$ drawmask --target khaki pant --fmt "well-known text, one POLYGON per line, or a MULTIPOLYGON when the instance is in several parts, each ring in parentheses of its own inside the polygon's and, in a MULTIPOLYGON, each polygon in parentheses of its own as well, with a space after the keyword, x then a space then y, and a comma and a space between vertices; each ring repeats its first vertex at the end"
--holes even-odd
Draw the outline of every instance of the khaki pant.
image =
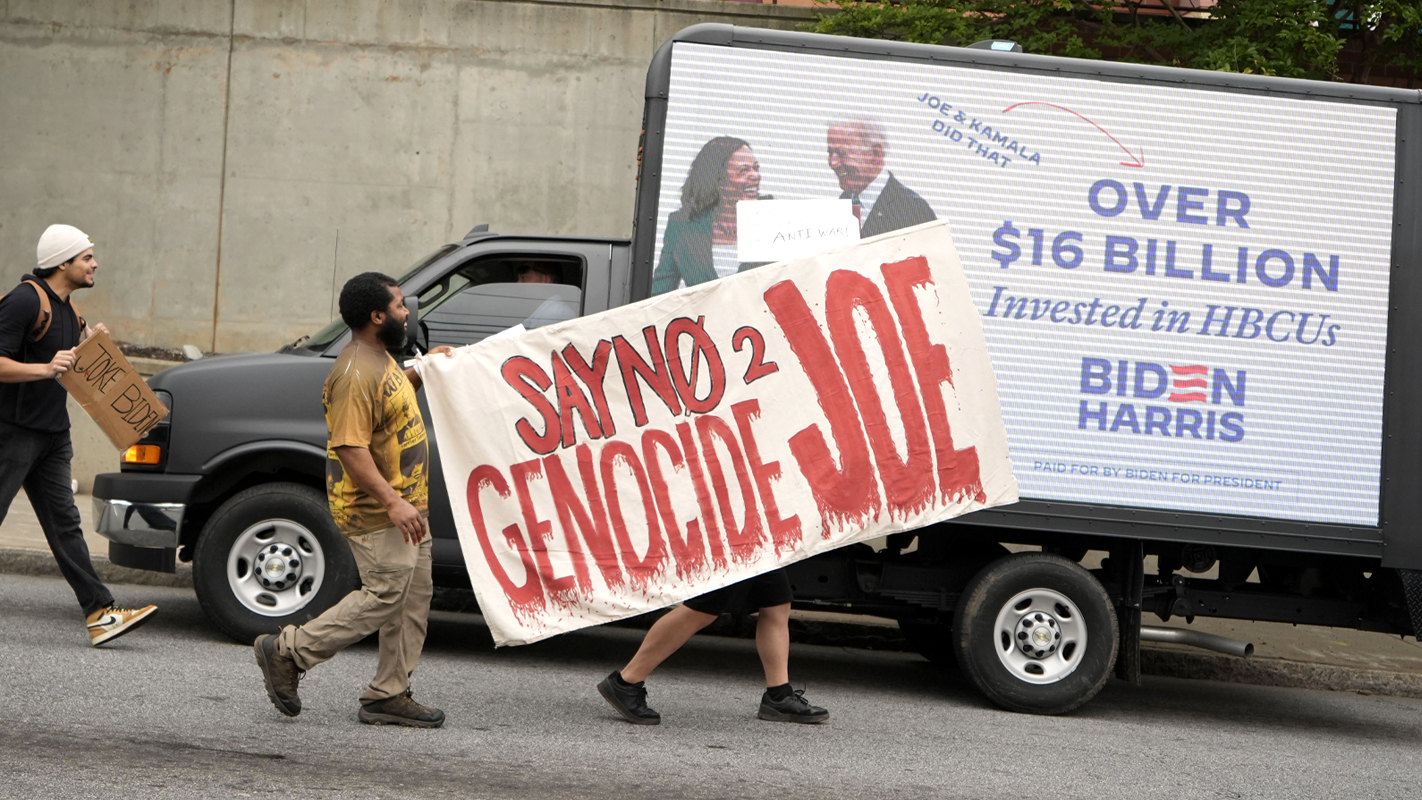
POLYGON ((431 572, 431 538, 427 535, 418 547, 406 542, 397 527, 346 537, 358 567, 362 585, 320 616, 299 627, 289 626, 282 629, 277 643, 278 652, 292 658, 299 669, 308 670, 379 630, 379 658, 375 677, 359 697, 362 705, 400 695, 409 689, 409 677, 417 665, 427 633, 428 611, 433 592, 431 572))

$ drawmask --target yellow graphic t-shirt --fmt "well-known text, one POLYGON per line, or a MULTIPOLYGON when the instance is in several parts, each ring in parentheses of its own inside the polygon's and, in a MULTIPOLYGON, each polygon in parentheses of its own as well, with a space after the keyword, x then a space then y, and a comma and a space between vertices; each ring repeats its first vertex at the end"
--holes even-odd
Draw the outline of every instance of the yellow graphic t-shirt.
POLYGON ((392 526, 388 513, 377 499, 361 490, 345 471, 334 450, 344 446, 368 448, 380 473, 405 500, 425 515, 428 511, 428 446, 425 428, 414 389, 395 360, 384 350, 352 342, 344 347, 326 380, 322 394, 328 428, 327 475, 328 503, 337 526, 347 536, 366 533, 392 526))

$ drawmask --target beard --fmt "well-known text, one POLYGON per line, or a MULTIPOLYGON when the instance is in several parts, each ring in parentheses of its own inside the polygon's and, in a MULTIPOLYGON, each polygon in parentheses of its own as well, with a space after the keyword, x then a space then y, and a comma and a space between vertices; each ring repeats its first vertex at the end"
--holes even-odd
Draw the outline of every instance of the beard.
POLYGON ((389 351, 396 353, 403 353, 407 342, 407 332, 404 323, 388 313, 385 320, 377 332, 377 336, 389 351))

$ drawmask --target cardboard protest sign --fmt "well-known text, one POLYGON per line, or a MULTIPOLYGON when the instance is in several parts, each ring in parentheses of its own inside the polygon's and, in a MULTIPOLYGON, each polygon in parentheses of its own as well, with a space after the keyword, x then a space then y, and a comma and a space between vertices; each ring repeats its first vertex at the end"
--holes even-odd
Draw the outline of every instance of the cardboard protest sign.
POLYGON ((737 203, 737 260, 741 262, 762 262, 781 261, 813 255, 835 246, 856 243, 860 237, 859 221, 854 217, 851 202, 846 199, 819 199, 815 200, 771 200, 741 201, 737 203))
POLYGON ((527 643, 570 630, 651 611, 831 549, 1017 500, 1005 431, 980 325, 946 223, 933 223, 784 264, 771 265, 595 315, 472 346, 421 363, 459 538, 479 603, 498 645, 527 643))
POLYGON ((119 450, 124 450, 138 441, 169 412, 105 332, 96 332, 77 347, 75 366, 57 379, 100 427, 119 450))

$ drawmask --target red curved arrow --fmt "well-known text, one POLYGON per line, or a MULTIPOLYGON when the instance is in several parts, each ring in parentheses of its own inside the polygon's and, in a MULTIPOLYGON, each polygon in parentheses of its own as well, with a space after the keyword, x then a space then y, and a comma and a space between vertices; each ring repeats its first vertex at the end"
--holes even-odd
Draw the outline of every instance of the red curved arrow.
POLYGON ((1143 146, 1137 153, 1133 153, 1123 144, 1098 124, 1084 116, 1068 108, 1055 104, 1039 101, 1028 101, 1010 106, 1002 111, 1006 113, 1018 107, 1030 105, 1043 105, 1065 111, 1083 120, 1099 130, 1135 160, 1130 162, 1125 161, 1119 162, 1122 166, 1139 168, 1144 166, 1143 146))

